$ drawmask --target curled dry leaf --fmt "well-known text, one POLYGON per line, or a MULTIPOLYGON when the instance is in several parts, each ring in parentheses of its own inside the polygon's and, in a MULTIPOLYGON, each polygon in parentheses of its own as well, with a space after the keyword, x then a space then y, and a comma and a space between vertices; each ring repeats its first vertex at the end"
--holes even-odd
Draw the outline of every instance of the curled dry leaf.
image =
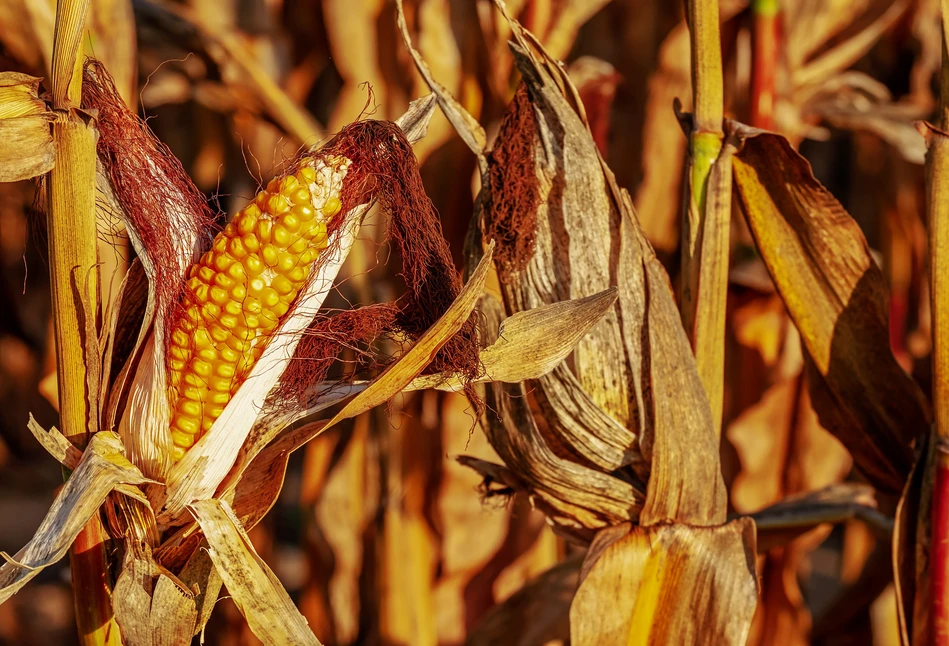
POLYGON ((38 86, 41 79, 15 72, 2 72, 0 76, 0 182, 12 182, 44 175, 53 167, 55 155, 50 123, 55 117, 38 95, 38 86))
POLYGON ((592 545, 583 566, 580 584, 570 609, 571 643, 579 645, 610 643, 648 644, 688 643, 693 644, 743 644, 757 603, 757 581, 753 556, 755 549, 754 523, 749 519, 739 519, 718 527, 690 527, 682 525, 658 525, 650 527, 617 527, 600 533, 592 545))
MULTIPOLYGON (((94 435, 70 477, 57 496, 32 540, 12 557, 5 557, 6 561, 0 568, 0 604, 5 601, 46 567, 60 560, 81 530, 115 488, 121 484, 138 485, 148 482, 141 472, 123 456, 121 441, 115 433, 104 431, 94 435)), ((58 447, 54 456, 69 456, 62 441, 54 440, 58 447)), ((51 432, 54 439, 59 432, 51 432)))
POLYGON ((810 392, 822 425, 835 434, 851 452, 857 465, 876 487, 887 492, 900 491, 912 464, 910 443, 930 426, 923 392, 898 364, 889 349, 886 295, 883 275, 872 258, 861 230, 836 199, 815 179, 808 164, 783 137, 731 123, 730 129, 740 148, 734 158, 735 180, 743 209, 759 251, 807 349, 810 392))

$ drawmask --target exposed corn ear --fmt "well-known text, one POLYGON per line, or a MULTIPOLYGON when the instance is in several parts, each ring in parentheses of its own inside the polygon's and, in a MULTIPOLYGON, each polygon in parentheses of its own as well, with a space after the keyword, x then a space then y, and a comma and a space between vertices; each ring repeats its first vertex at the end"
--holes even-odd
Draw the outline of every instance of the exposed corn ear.
POLYGON ((314 263, 328 243, 327 224, 341 209, 340 190, 351 161, 338 157, 304 159, 296 173, 274 180, 251 201, 216 238, 211 249, 189 271, 182 315, 171 331, 168 362, 173 457, 176 462, 212 426, 260 356, 281 317, 288 312, 309 278, 314 263))

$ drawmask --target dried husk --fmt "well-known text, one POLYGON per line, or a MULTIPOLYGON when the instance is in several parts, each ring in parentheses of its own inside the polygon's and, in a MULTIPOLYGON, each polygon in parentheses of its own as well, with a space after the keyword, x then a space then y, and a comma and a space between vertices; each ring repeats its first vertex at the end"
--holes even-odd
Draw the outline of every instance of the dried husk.
POLYGON ((53 167, 55 155, 50 123, 55 117, 38 95, 38 86, 41 79, 15 72, 2 72, 0 76, 0 182, 12 182, 44 175, 53 167))
POLYGON ((890 352, 884 280, 856 223, 831 194, 814 177, 807 162, 780 136, 732 124, 731 133, 740 149, 734 158, 735 179, 744 212, 758 249, 807 349, 807 369, 812 399, 822 425, 836 435, 851 452, 858 467, 879 490, 890 492, 900 491, 912 464, 910 443, 929 427, 927 407, 921 390, 901 368, 890 352))

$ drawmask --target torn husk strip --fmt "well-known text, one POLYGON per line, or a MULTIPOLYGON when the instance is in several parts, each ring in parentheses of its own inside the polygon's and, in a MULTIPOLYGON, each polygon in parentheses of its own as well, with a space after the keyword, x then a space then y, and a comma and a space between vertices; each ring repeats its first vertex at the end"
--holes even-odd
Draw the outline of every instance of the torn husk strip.
POLYGON ((246 619, 251 630, 260 639, 273 644, 319 645, 320 643, 310 630, 306 621, 269 567, 257 554, 250 540, 230 506, 224 501, 212 499, 192 503, 189 507, 207 539, 211 558, 231 597, 246 619))
POLYGON ((42 175, 52 168, 55 156, 50 123, 56 116, 48 110, 45 103, 38 97, 38 85, 41 79, 14 72, 1 72, 0 77, 0 182, 13 182, 42 175))
POLYGON ((122 446, 117 434, 101 431, 93 436, 79 463, 63 487, 31 541, 0 567, 0 605, 37 574, 63 557, 81 530, 104 502, 111 491, 121 484, 142 484, 148 481, 138 469, 126 460, 122 454, 122 446))

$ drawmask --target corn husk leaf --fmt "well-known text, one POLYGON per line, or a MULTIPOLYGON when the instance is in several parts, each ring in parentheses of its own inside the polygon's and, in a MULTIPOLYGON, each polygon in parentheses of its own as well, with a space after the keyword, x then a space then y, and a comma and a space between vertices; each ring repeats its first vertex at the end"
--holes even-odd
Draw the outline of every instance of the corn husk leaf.
POLYGON ((570 609, 571 643, 579 646, 607 643, 652 644, 684 643, 691 644, 744 644, 757 600, 757 583, 753 555, 755 551, 754 523, 748 519, 740 519, 722 526, 702 528, 679 525, 644 527, 619 526, 600 533, 592 544, 583 567, 580 584, 570 609))
MULTIPOLYGON (((480 353, 484 375, 477 380, 515 383, 530 379, 536 379, 549 373, 563 362, 593 325, 597 323, 612 306, 616 299, 617 289, 611 288, 593 296, 546 305, 516 313, 501 322, 496 341, 480 353)), ((462 390, 464 384, 460 376, 437 374, 418 377, 409 384, 407 390, 430 388, 452 391, 462 390)))
POLYGON ((194 515, 208 542, 209 554, 231 597, 246 619, 251 630, 257 637, 269 643, 282 644, 319 645, 320 643, 310 630, 306 621, 267 564, 260 558, 235 513, 225 501, 210 499, 192 503, 188 508, 194 515))
POLYGON ((38 96, 38 86, 41 79, 15 72, 2 72, 0 76, 0 182, 12 182, 44 175, 53 167, 55 155, 50 124, 54 117, 45 104, 38 96))
MULTIPOLYGON (((0 605, 45 568, 61 559, 83 527, 105 501, 109 494, 120 485, 139 485, 149 481, 122 454, 122 445, 117 434, 105 431, 94 435, 73 472, 54 501, 49 511, 31 541, 0 567, 0 605)), ((69 456, 63 444, 66 440, 57 438, 58 432, 51 431, 51 442, 57 446, 56 455, 69 456)))
POLYGON ((191 643, 197 616, 194 591, 186 588, 181 581, 162 570, 155 564, 147 547, 132 546, 127 552, 124 564, 113 591, 113 606, 116 619, 122 631, 123 642, 129 646, 186 646, 191 643))
POLYGON ((837 201, 814 177, 807 163, 783 137, 732 124, 732 134, 739 139, 740 150, 734 157, 735 178, 744 211, 759 251, 807 349, 811 394, 822 425, 835 434, 851 452, 857 465, 876 487, 887 492, 899 492, 912 465, 909 443, 928 426, 928 415, 922 391, 903 371, 890 352, 884 280, 856 223, 837 201))

